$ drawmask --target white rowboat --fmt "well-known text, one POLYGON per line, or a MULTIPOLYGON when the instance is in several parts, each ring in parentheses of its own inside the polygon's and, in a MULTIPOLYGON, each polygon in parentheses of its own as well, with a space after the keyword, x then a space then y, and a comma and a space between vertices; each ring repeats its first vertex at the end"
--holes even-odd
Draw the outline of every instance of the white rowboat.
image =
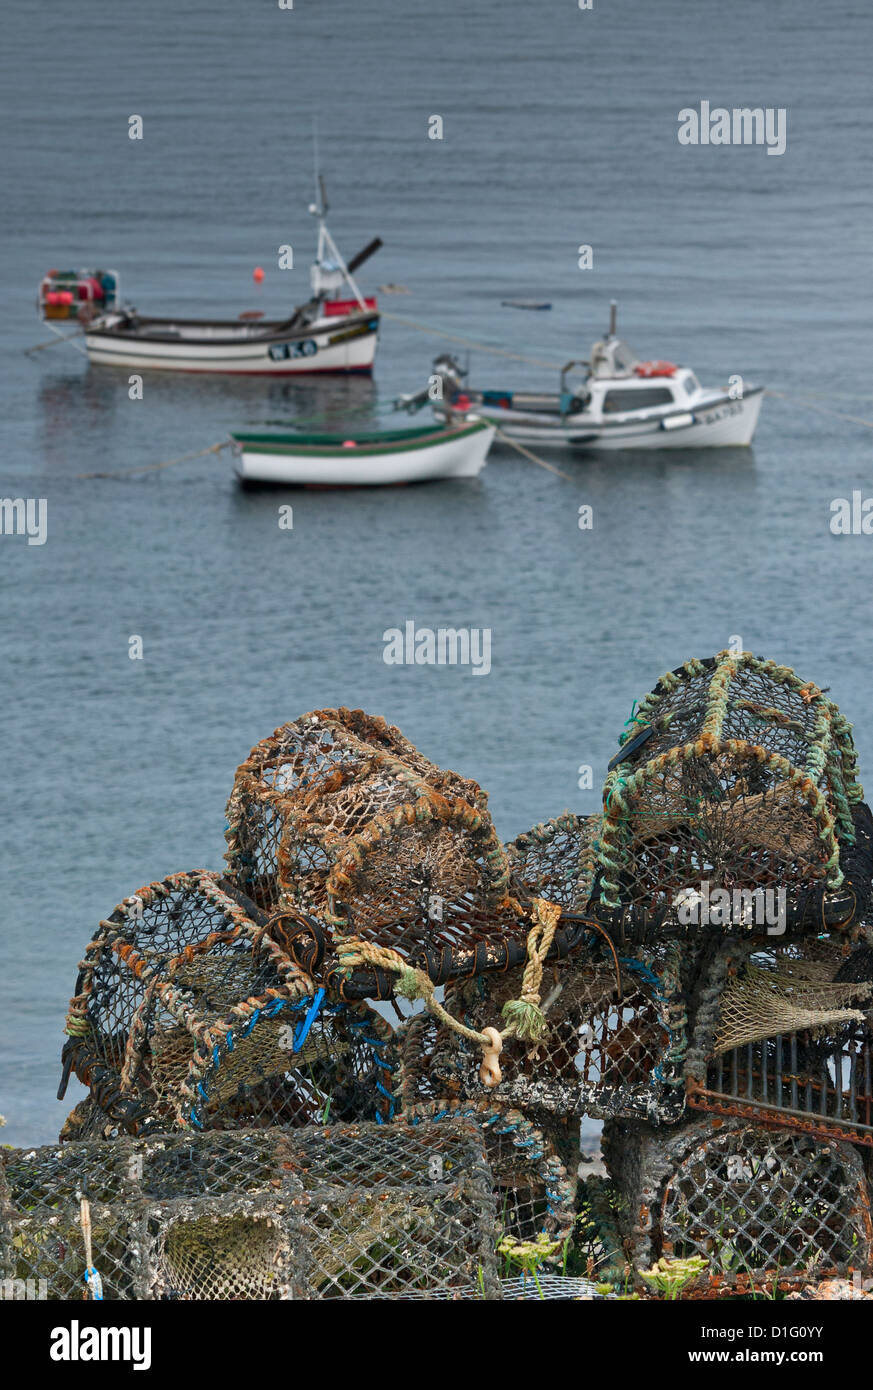
POLYGON ((324 487, 393 485, 442 479, 475 477, 483 468, 496 428, 471 416, 459 423, 354 436, 234 432, 232 436, 237 457, 236 472, 242 484, 275 484, 324 487))

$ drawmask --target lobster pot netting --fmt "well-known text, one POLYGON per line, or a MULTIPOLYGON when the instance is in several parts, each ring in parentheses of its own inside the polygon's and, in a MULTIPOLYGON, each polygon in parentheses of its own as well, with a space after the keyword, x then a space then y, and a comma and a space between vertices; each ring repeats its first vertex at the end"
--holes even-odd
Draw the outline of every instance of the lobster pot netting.
POLYGON ((603 1139, 607 1165, 620 1190, 626 1238, 636 1269, 646 1268, 660 1258, 703 1257, 708 1263, 702 1279, 712 1285, 769 1289, 818 1276, 868 1270, 871 1256, 871 1222, 869 1200, 860 1154, 849 1144, 785 1130, 768 1130, 744 1122, 703 1119, 677 1131, 659 1132, 621 1122, 609 1123, 603 1139))
POLYGON ((476 784, 437 768, 394 727, 362 711, 342 709, 316 711, 282 727, 256 745, 237 772, 227 811, 227 862, 230 879, 267 912, 275 910, 289 892, 302 909, 320 915, 325 905, 325 879, 330 866, 344 846, 378 815, 388 813, 400 805, 417 800, 425 787, 452 799, 459 797, 485 810, 486 796, 476 784))
POLYGON ((560 905, 566 919, 585 911, 590 890, 591 868, 602 821, 601 815, 579 816, 566 812, 559 817, 536 825, 506 846, 516 888, 531 897, 541 897, 560 905))
MULTIPOLYGON (((429 1013, 419 1013, 409 1018, 397 1035, 398 1054, 397 1091, 404 1114, 430 1104, 435 1111, 471 1099, 487 1108, 488 1099, 498 1095, 500 1103, 507 1103, 502 1086, 487 1091, 476 1079, 466 1092, 454 1074, 446 1079, 442 1050, 446 1042, 446 1031, 429 1013), (442 1063, 434 1069, 434 1053, 439 1048, 442 1063)), ((579 1122, 573 1116, 557 1115, 534 1107, 523 1111, 526 1120, 540 1129, 547 1148, 559 1159, 566 1171, 569 1190, 574 1193, 580 1157, 579 1122)), ((456 1042, 457 1034, 452 1033, 451 1040, 456 1042)))
POLYGON ((393 958, 423 968, 435 984, 523 960, 527 927, 523 905, 510 895, 510 862, 488 815, 486 797, 477 784, 434 767, 394 728, 359 711, 325 710, 286 725, 256 747, 238 772, 228 807, 228 872, 233 884, 273 915, 271 930, 305 970, 321 972, 331 991, 346 998, 389 997, 397 977, 377 956, 380 949, 396 953, 393 958))
POLYGON ((762 934, 807 926, 848 926, 862 916, 869 896, 873 853, 872 822, 858 781, 850 725, 814 683, 801 681, 790 669, 750 656, 724 653, 705 661, 691 661, 663 678, 634 715, 605 783, 603 821, 591 862, 591 910, 614 928, 636 938, 670 931, 693 936, 705 928, 742 928, 762 934))
POLYGON ((214 874, 180 874, 146 888, 116 909, 87 949, 68 1017, 65 1062, 90 1089, 91 1106, 78 1106, 63 1130, 64 1138, 169 1130, 180 1126, 206 1129, 315 1123, 329 1120, 387 1118, 392 1114, 390 1028, 366 1007, 330 1001, 220 886, 214 874))
POLYGON ((873 949, 864 941, 853 946, 842 936, 833 934, 829 937, 756 946, 749 941, 728 941, 714 961, 704 988, 689 1057, 688 1102, 691 1107, 733 1115, 754 1114, 824 1137, 844 1137, 860 1144, 873 1145, 873 949))
POLYGON ((542 1234, 562 1249, 572 1236, 575 1222, 574 1187, 553 1146, 545 1135, 518 1111, 499 1107, 487 1102, 439 1101, 413 1103, 404 1111, 403 1122, 413 1127, 436 1122, 453 1124, 460 1120, 473 1125, 481 1135, 492 1178, 492 1209, 495 1213, 499 1237, 522 1243, 534 1240, 542 1234))
MULTIPOLYGON (((686 1023, 680 952, 675 944, 650 950, 645 948, 618 961, 595 938, 588 950, 546 965, 540 991, 545 1027, 538 1041, 523 1041, 512 1035, 505 1037, 499 1059, 501 1081, 487 1089, 478 1076, 482 1055, 478 1046, 454 1030, 426 1016, 416 1016, 406 1028, 400 1044, 400 1083, 404 1101, 424 1096, 483 1099, 518 1108, 555 1137, 558 1130, 572 1131, 573 1150, 578 1151, 578 1118, 584 1114, 603 1118, 623 1115, 674 1122, 682 1114, 686 1023)), ((505 974, 456 984, 446 991, 445 1007, 454 1018, 477 1032, 490 1025, 501 1026, 503 1006, 521 993, 521 966, 505 974)))
POLYGON ((89 1198, 93 1264, 102 1278, 104 1297, 112 1299, 263 1299, 500 1297, 495 1251, 497 1236, 491 1177, 478 1128, 458 1122, 409 1127, 364 1125, 168 1137, 4 1153, 0 1159, 0 1277, 34 1287, 49 1299, 82 1297, 86 1261, 79 1194, 89 1198))

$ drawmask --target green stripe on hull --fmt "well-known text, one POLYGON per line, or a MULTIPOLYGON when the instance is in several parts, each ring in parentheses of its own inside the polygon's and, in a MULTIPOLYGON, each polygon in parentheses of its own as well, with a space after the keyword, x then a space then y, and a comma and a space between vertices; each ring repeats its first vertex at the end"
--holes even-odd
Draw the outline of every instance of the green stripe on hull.
POLYGON ((429 447, 459 439, 487 428, 486 421, 475 421, 462 428, 446 430, 428 427, 397 431, 374 432, 355 436, 331 435, 308 435, 231 432, 231 438, 246 449, 259 453, 329 455, 347 457, 352 450, 344 445, 353 437, 356 453, 362 454, 402 452, 429 447))

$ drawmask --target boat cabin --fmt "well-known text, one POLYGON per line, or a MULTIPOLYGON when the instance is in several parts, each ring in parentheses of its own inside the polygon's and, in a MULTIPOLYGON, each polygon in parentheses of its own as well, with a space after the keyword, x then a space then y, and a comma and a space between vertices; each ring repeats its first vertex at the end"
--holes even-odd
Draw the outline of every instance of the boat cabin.
POLYGON ((462 409, 480 405, 488 411, 506 412, 506 419, 526 416, 549 417, 564 421, 583 415, 586 422, 641 414, 686 411, 702 389, 693 371, 666 361, 640 361, 624 340, 611 336, 594 344, 589 360, 570 361, 561 371, 559 393, 490 390, 468 393, 461 382, 464 374, 451 356, 445 354, 434 363, 434 373, 443 379, 444 398, 455 408, 462 409))
POLYGON ((595 416, 618 416, 633 412, 688 406, 702 389, 694 371, 664 360, 640 361, 624 341, 617 338, 608 338, 593 345, 589 363, 568 363, 561 375, 560 414, 573 414, 582 411, 595 416), (568 386, 570 370, 581 365, 589 369, 580 387, 574 393, 568 386))

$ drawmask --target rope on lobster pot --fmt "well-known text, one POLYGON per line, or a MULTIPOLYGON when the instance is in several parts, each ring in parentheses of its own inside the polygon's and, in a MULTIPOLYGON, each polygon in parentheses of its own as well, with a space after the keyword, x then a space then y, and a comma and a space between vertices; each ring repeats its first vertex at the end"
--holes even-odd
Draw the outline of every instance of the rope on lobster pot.
POLYGON ((489 1026, 480 1031, 469 1028, 449 1013, 435 997, 436 987, 425 971, 410 965, 397 951, 356 938, 347 938, 337 943, 340 968, 346 973, 363 964, 398 975, 396 993, 413 1000, 420 999, 437 1021, 481 1048, 483 1055, 479 1073, 481 1083, 491 1090, 503 1079, 498 1060, 505 1039, 512 1036, 534 1041, 542 1035, 546 1023, 540 1000, 544 962, 552 945, 561 913, 560 906, 538 897, 532 902, 532 925, 527 937, 527 960, 519 999, 507 1001, 502 1012, 508 1024, 502 1030, 489 1026))

